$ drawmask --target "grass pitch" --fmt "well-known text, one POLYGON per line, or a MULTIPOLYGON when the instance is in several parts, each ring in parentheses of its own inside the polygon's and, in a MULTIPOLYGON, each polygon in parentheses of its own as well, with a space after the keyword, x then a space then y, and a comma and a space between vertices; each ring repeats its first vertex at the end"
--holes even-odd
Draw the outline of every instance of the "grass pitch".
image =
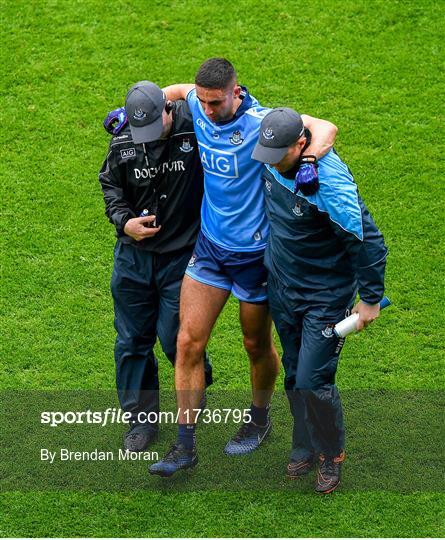
MULTIPOLYGON (((386 284, 393 305, 367 332, 347 340, 337 378, 340 389, 444 390, 443 251, 443 186, 440 182, 439 163, 443 155, 440 90, 443 86, 443 3, 430 1, 334 0, 259 2, 244 0, 238 2, 160 1, 1 1, 2 14, 1 79, 3 130, 1 252, 1 389, 108 389, 114 386, 112 307, 108 284, 112 266, 113 230, 106 220, 97 175, 109 141, 100 123, 108 110, 122 104, 128 86, 146 77, 162 85, 178 82, 192 82, 198 65, 209 56, 226 56, 236 65, 240 81, 266 106, 286 105, 315 116, 329 119, 339 126, 337 150, 352 170, 360 190, 390 248, 386 284)), ((330 497, 264 490, 171 492, 166 491, 98 492, 3 492, 0 501, 0 534, 6 536, 442 536, 444 532, 443 496, 433 484, 428 492, 404 494, 378 489, 363 492, 341 491, 330 497)), ((241 345, 236 302, 229 302, 209 344, 215 368, 216 390, 247 389, 248 366, 241 345)), ((162 358, 161 381, 164 388, 172 388, 172 372, 162 358)))

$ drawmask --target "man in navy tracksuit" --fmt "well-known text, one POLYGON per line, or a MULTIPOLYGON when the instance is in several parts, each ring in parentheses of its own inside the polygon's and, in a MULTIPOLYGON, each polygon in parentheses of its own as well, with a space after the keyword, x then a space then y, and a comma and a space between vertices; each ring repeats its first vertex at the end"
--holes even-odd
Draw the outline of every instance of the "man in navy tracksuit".
POLYGON ((307 473, 320 457, 316 486, 316 492, 329 493, 339 485, 341 464, 344 459, 344 427, 341 401, 335 382, 337 364, 344 341, 334 334, 333 326, 352 311, 359 313, 358 331, 379 316, 379 304, 384 292, 384 277, 387 249, 381 234, 360 197, 350 171, 333 149, 317 163, 315 158, 300 158, 311 136, 304 128, 300 115, 291 109, 279 108, 272 111, 263 119, 258 142, 252 155, 254 159, 268 164, 263 175, 266 206, 271 228, 264 262, 269 271, 268 294, 271 313, 283 347, 283 363, 285 371, 285 386, 294 420, 292 452, 287 474, 295 478, 307 473), (300 175, 296 178, 300 165, 309 161, 318 169, 318 175, 311 175, 308 182, 300 175), (358 304, 352 309, 357 292, 361 295, 358 304))
MULTIPOLYGON (((114 134, 98 178, 104 195, 107 216, 116 229, 117 240, 114 255, 114 265, 111 286, 113 296, 117 336, 115 346, 116 381, 120 405, 125 412, 131 413, 130 428, 124 439, 124 448, 133 451, 143 451, 158 432, 159 393, 158 366, 153 349, 158 336, 165 354, 173 365, 176 358, 176 340, 179 323, 179 299, 182 280, 200 228, 200 213, 203 190, 203 173, 190 109, 185 101, 169 102, 161 89, 150 81, 140 81, 129 90, 126 100, 126 113, 129 119, 118 110, 110 113, 105 122, 106 129, 114 134), (113 128, 113 120, 120 120, 118 126, 113 128)), ((211 365, 205 355, 205 377, 207 386, 212 382, 211 365)))

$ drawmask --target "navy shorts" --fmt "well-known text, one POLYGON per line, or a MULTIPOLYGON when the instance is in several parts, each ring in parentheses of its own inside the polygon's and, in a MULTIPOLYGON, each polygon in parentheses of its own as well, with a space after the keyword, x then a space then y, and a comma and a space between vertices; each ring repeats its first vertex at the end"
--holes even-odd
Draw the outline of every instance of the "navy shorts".
POLYGON ((187 266, 186 274, 196 281, 218 288, 230 291, 240 301, 252 303, 263 303, 267 301, 267 271, 263 263, 264 255, 264 250, 253 252, 233 252, 216 245, 200 232, 193 254, 187 266))

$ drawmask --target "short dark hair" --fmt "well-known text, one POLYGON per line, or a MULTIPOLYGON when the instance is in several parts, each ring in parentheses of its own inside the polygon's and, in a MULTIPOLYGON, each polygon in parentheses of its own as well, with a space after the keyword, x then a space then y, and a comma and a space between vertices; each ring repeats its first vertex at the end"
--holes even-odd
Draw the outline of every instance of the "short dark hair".
POLYGON ((201 65, 195 77, 195 84, 204 88, 217 89, 226 89, 228 86, 237 81, 237 76, 233 66, 226 58, 210 58, 201 65))

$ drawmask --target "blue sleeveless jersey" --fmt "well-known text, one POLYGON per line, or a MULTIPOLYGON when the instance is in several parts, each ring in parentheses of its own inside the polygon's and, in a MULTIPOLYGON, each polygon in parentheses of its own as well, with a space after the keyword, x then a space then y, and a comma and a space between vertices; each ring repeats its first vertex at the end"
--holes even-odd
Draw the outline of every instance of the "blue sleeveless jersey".
POLYGON ((193 88, 186 97, 191 110, 202 164, 204 171, 204 194, 201 213, 201 226, 203 234, 215 244, 228 250, 238 252, 258 251, 265 248, 269 229, 268 222, 265 212, 263 186, 261 176, 264 169, 264 165, 252 159, 251 155, 258 138, 261 121, 270 109, 261 107, 256 99, 247 94, 239 110, 242 114, 238 114, 229 122, 221 124, 212 122, 207 118, 193 88))

